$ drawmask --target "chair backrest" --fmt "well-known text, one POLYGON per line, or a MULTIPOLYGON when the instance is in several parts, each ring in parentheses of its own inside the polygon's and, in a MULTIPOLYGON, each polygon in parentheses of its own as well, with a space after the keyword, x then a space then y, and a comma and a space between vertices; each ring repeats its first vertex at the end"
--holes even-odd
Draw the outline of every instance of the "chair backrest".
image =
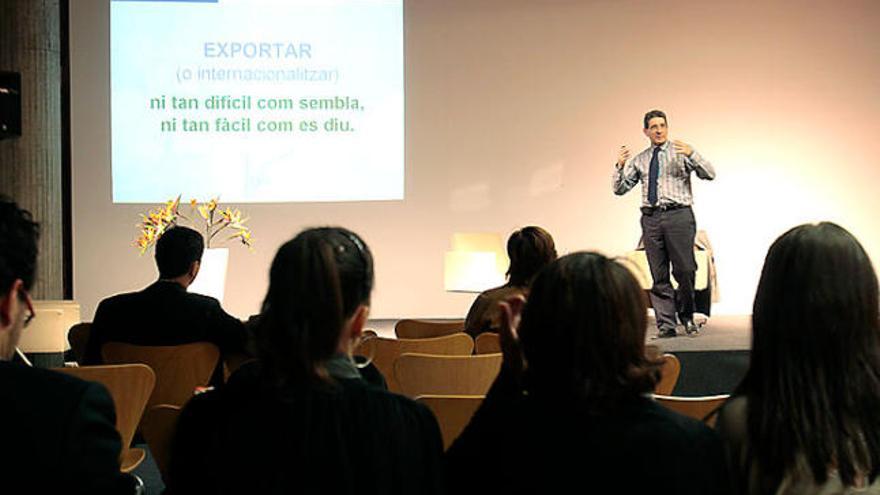
POLYGON ((464 319, 439 321, 431 320, 407 319, 401 319, 395 325, 394 330, 397 338, 404 339, 414 339, 440 337, 457 333, 463 332, 465 323, 464 319))
POLYGON ((440 426, 445 451, 461 433, 470 421, 472 417, 483 401, 484 396, 474 396, 456 395, 452 396, 434 395, 424 395, 416 398, 416 401, 425 404, 434 414, 440 426))
POLYGON ((449 356, 407 353, 400 356, 394 364, 394 375, 402 394, 412 397, 424 395, 485 395, 488 391, 500 370, 502 359, 502 354, 494 354, 463 356, 449 356))
POLYGON ((149 366, 142 364, 121 364, 117 365, 109 365, 61 368, 55 368, 56 371, 77 377, 84 380, 100 383, 106 387, 114 403, 116 414, 116 427, 120 435, 122 443, 121 459, 123 463, 123 471, 132 466, 125 466, 125 460, 129 458, 128 452, 134 435, 156 383, 156 377, 153 371, 149 366))
POLYGON ((665 407, 684 415, 704 422, 710 427, 714 426, 717 419, 717 412, 724 403, 730 396, 729 394, 695 397, 681 397, 661 395, 655 395, 654 396, 656 401, 665 407))
POLYGON ((475 354, 492 354, 501 353, 500 335, 493 332, 485 332, 478 335, 475 340, 475 354))
POLYGON ((672 354, 666 353, 661 356, 663 363, 661 369, 662 378, 656 385, 653 393, 663 395, 671 395, 674 389, 680 375, 681 367, 680 362, 676 356, 672 354))
POLYGON ((168 471, 171 448, 179 416, 182 409, 179 405, 161 404, 147 409, 143 419, 143 435, 155 460, 161 475, 167 485, 168 479, 168 471))
POLYGON ((74 359, 81 364, 84 358, 91 330, 91 322, 82 322, 76 324, 71 327, 68 333, 67 337, 74 359))
POLYGON ((395 392, 400 392, 400 386, 394 378, 394 362, 401 355, 405 353, 419 353, 445 355, 470 355, 473 351, 473 339, 465 333, 458 333, 437 338, 415 339, 398 339, 375 337, 363 340, 354 353, 369 358, 384 377, 390 391, 395 392))
POLYGON ((105 362, 113 364, 126 363, 144 363, 151 367, 156 375, 156 386, 148 403, 150 407, 160 404, 182 405, 192 396, 195 387, 207 385, 219 359, 219 350, 213 343, 199 342, 174 346, 141 346, 116 342, 108 342, 102 346, 102 355, 105 362))

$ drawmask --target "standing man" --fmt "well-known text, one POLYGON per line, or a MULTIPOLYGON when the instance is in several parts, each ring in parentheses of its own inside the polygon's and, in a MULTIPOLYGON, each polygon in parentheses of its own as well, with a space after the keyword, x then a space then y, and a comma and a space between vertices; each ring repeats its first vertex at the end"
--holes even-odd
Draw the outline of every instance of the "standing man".
POLYGON ((681 141, 669 142, 666 114, 659 110, 652 110, 644 115, 644 133, 652 144, 627 163, 631 154, 626 146, 621 146, 613 178, 614 194, 623 195, 638 183, 642 182, 641 223, 645 248, 653 281, 650 297, 656 316, 660 338, 676 336, 676 295, 670 280, 670 262, 672 267, 672 273, 679 285, 679 317, 688 335, 697 336, 699 329, 693 320, 696 262, 693 251, 696 229, 692 206, 693 200, 690 178, 692 171, 703 180, 714 180, 715 172, 711 164, 697 153, 691 146, 681 141))

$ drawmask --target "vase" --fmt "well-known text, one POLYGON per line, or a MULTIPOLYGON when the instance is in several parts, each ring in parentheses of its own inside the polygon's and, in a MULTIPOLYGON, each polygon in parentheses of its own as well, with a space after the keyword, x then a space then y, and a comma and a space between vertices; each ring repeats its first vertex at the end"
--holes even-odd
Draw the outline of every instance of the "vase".
POLYGON ((201 262, 199 271, 194 281, 188 288, 189 292, 201 294, 215 298, 222 304, 224 295, 229 253, 228 248, 209 248, 204 251, 201 262))

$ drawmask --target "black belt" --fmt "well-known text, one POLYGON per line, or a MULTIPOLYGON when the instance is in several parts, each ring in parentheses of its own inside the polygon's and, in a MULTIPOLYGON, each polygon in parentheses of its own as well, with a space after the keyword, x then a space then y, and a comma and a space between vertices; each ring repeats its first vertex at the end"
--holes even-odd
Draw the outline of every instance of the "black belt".
POLYGON ((640 207, 642 214, 650 215, 658 211, 662 212, 667 211, 671 211, 681 209, 690 208, 690 206, 676 203, 670 204, 663 204, 655 206, 649 207, 640 207))

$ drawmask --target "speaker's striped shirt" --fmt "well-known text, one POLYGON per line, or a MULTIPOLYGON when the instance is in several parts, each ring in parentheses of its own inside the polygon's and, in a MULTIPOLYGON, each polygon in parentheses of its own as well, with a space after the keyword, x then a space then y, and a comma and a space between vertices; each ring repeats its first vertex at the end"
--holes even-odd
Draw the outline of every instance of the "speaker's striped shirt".
MULTIPOLYGON (((715 178, 715 172, 710 162, 694 151, 690 157, 675 153, 671 140, 659 146, 661 150, 658 154, 659 165, 658 184, 658 205, 678 204, 691 206, 693 202, 690 178, 691 172, 695 172, 700 179, 711 180, 715 178)), ((621 168, 616 167, 613 176, 613 189, 615 194, 620 195, 624 194, 634 187, 638 182, 642 181, 642 206, 651 206, 648 201, 648 183, 650 161, 653 154, 653 145, 638 154, 621 168)))

